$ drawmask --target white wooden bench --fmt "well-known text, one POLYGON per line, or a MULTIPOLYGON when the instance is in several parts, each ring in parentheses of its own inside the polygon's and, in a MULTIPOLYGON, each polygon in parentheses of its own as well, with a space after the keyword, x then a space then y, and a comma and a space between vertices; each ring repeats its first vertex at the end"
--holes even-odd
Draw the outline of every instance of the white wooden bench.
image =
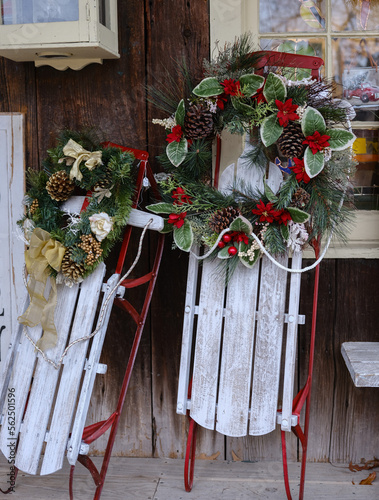
MULTIPOLYGON (((70 288, 64 285, 57 285, 58 298, 54 322, 59 333, 57 346, 44 352, 46 356, 58 366, 66 346, 78 339, 90 335, 95 329, 94 322, 101 292, 103 296, 98 322, 102 312, 104 316, 99 331, 92 339, 78 342, 69 349, 58 369, 44 359, 24 334, 22 325, 13 333, 6 360, 1 373, 0 384, 0 448, 12 467, 30 474, 50 474, 60 469, 66 455, 71 467, 69 491, 73 499, 73 472, 77 460, 88 468, 96 484, 95 500, 100 498, 116 432, 158 271, 163 248, 164 236, 159 234, 154 262, 151 272, 142 277, 119 282, 132 229, 144 227, 157 231, 163 229, 163 218, 133 209, 128 222, 116 272, 103 284, 106 268, 104 263, 100 264, 95 271, 80 284, 70 288), (114 302, 132 314, 136 327, 133 346, 126 367, 125 375, 116 409, 106 420, 84 428, 96 374, 106 372, 107 366, 100 363, 100 357, 109 319, 114 302), (88 456, 89 444, 105 433, 110 428, 106 452, 100 473, 88 456), (124 297, 125 290, 143 283, 149 283, 141 312, 136 311, 124 297)), ((134 206, 136 206, 146 171, 152 184, 154 180, 147 163, 148 153, 138 152, 142 154, 134 206)), ((39 325, 26 331, 35 344, 43 333, 39 325)))
POLYGON ((357 387, 379 387, 379 342, 344 342, 341 347, 341 352, 351 376, 354 384, 357 387))

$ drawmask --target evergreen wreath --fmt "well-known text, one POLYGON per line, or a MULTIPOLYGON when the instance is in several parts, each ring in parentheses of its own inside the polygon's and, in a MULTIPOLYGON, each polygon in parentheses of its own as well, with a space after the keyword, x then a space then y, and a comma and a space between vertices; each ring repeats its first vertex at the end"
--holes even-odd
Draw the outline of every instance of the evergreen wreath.
MULTIPOLYGON (((259 57, 253 50, 250 35, 244 35, 232 44, 227 44, 213 61, 204 63, 204 78, 173 105, 174 97, 151 89, 152 100, 172 115, 162 120, 156 119, 152 122, 165 126, 167 136, 165 150, 158 159, 168 174, 161 174, 162 202, 147 207, 153 212, 166 215, 164 232, 173 232, 175 245, 188 252, 194 242, 215 249, 212 255, 223 259, 231 270, 240 261, 249 268, 258 260, 261 251, 252 233, 256 235, 268 252, 275 255, 286 251, 288 247, 296 251, 332 230, 343 239, 350 221, 351 202, 347 202, 349 179, 354 173, 356 163, 351 149, 355 138, 349 127, 354 111, 347 102, 333 99, 331 83, 307 79, 291 82, 273 70, 265 77, 255 74, 253 68, 259 57), (212 140, 224 130, 239 134, 249 134, 252 146, 244 159, 252 169, 260 168, 263 179, 269 161, 274 162, 281 170, 283 178, 278 192, 274 193, 264 181, 264 190, 259 191, 253 186, 234 184, 225 194, 211 186, 212 140)), ((184 82, 191 81, 187 68, 183 66, 184 82)))
POLYGON ((104 259, 121 236, 131 210, 135 173, 133 163, 135 158, 132 154, 113 147, 102 147, 93 131, 85 132, 63 131, 59 136, 57 145, 54 149, 48 150, 48 156, 43 163, 43 170, 37 172, 29 169, 27 179, 29 187, 24 200, 26 207, 26 214, 18 223, 22 229, 28 246, 34 230, 39 229, 53 241, 58 243, 64 253, 58 269, 48 266, 49 275, 56 278, 57 283, 64 283, 69 286, 81 281, 95 270, 99 263, 104 259), (73 196, 86 197, 81 213, 73 213, 66 203, 73 196))

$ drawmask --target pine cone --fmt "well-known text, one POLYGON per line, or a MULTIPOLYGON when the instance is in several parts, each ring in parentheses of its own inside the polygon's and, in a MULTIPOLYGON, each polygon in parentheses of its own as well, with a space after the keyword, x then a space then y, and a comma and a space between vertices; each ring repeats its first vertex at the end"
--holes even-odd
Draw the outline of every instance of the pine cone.
POLYGON ((293 195, 291 201, 291 206, 298 207, 296 208, 303 209, 309 202, 310 198, 310 194, 302 188, 298 188, 294 194, 293 195))
POLYGON ((75 186, 74 182, 70 180, 67 174, 63 169, 51 175, 46 185, 46 189, 49 195, 53 200, 60 201, 64 201, 68 199, 71 195, 74 190, 75 186))
POLYGON ((39 207, 39 204, 38 199, 34 199, 29 208, 29 212, 32 216, 39 207))
POLYGON ((194 139, 211 138, 214 134, 214 126, 212 113, 208 110, 206 105, 200 102, 193 104, 191 104, 186 114, 184 122, 184 130, 186 138, 189 139, 196 140, 194 139))
POLYGON ((81 278, 84 273, 85 269, 82 265, 75 262, 71 259, 71 255, 70 251, 66 251, 62 260, 61 273, 66 277, 71 279, 76 282, 81 278))
POLYGON ((100 242, 95 239, 92 235, 82 235, 81 238, 82 243, 79 244, 78 247, 85 251, 87 255, 86 258, 85 263, 88 267, 96 262, 96 261, 101 255, 103 251, 100 242))
POLYGON ((291 122, 284 128, 283 132, 277 141, 277 145, 279 149, 281 156, 288 158, 294 158, 292 157, 300 158, 305 150, 306 145, 302 144, 305 139, 305 137, 302 132, 300 124, 295 122, 291 122))
POLYGON ((111 169, 107 168, 104 173, 103 177, 94 185, 94 190, 97 188, 104 189, 109 188, 112 182, 112 173, 111 169))
POLYGON ((240 210, 232 207, 228 207, 219 210, 214 213, 209 220, 209 225, 212 230, 217 233, 221 233, 224 229, 228 228, 235 218, 236 219, 240 214, 240 210))

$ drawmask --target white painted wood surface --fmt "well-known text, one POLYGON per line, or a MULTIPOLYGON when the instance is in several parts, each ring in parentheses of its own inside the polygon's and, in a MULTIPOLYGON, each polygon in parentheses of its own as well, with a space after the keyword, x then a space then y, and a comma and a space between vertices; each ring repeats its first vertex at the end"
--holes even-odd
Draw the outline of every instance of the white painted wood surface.
MULTIPOLYGON (((54 406, 52 419, 49 429, 45 452, 41 470, 41 474, 49 474, 62 467, 63 459, 66 449, 78 395, 81 383, 89 341, 87 340, 78 343, 69 350, 65 358, 58 391, 54 406)), ((97 268, 82 284, 76 309, 76 313, 70 334, 69 343, 89 334, 93 331, 93 324, 105 273, 105 264, 101 263, 97 268)))
POLYGON ((379 387, 379 342, 346 342, 342 344, 341 349, 342 354, 355 386, 360 387, 379 387))
POLYGON ((259 272, 259 264, 250 269, 242 265, 238 266, 233 275, 227 289, 227 296, 222 350, 216 430, 230 436, 245 436, 247 432, 250 395, 252 362, 253 353, 259 272))
POLYGON ((3 369, 12 331, 17 330, 18 326, 17 319, 21 311, 25 298, 25 290, 22 279, 24 244, 18 237, 16 221, 22 217, 23 213, 22 201, 24 196, 24 148, 23 125, 23 115, 18 113, 6 114, 0 113, 0 170, 1 174, 0 193, 0 212, 2 216, 2 222, 0 232, 0 364, 0 380, 3 369))
MULTIPOLYGON (((92 341, 90 353, 86 366, 86 370, 83 382, 73 425, 69 442, 67 454, 67 458, 71 466, 75 464, 78 456, 87 415, 96 375, 98 373, 99 361, 114 300, 117 290, 110 294, 115 285, 118 281, 120 276, 114 273, 108 280, 102 303, 102 307, 106 307, 103 322, 101 328, 92 341), (108 301, 106 306, 105 301, 108 301)), ((44 467, 40 473, 44 473, 44 467)), ((97 325, 99 327, 99 320, 97 325)))
MULTIPOLYGON (((191 358, 193 337, 193 333, 195 313, 195 304, 197 283, 199 268, 199 261, 190 253, 188 269, 186 295, 183 326, 182 341, 182 347, 180 365, 180 375, 178 385, 177 408, 177 413, 180 414, 185 415, 187 410, 188 388, 190 379, 191 365, 191 358)), ((194 253, 198 254, 198 247, 193 248, 194 253)))
MULTIPOLYGON (((281 424, 281 429, 285 431, 290 431, 293 424, 292 419, 292 409, 294 393, 295 377, 295 369, 297 345, 297 337, 299 318, 300 287, 301 283, 301 273, 292 273, 290 279, 290 290, 288 312, 288 320, 285 357, 284 370, 283 392, 282 401, 281 424)), ((292 269, 301 269, 302 261, 302 252, 295 252, 292 257, 292 269)))
POLYGON ((220 263, 216 260, 204 262, 202 273, 202 281, 198 311, 198 318, 195 355, 193 372, 191 406, 191 417, 202 426, 208 429, 214 429, 217 393, 219 364, 224 300, 224 286, 223 279, 217 279, 217 267, 220 263))
MULTIPOLYGON (((275 429, 278 399, 281 353, 284 319, 284 312, 286 293, 287 273, 271 262, 267 257, 263 255, 259 297, 259 308, 255 350, 254 357, 254 368, 251 401, 251 411, 249 435, 265 435, 275 429)), ((287 255, 277 257, 278 262, 285 266, 287 265, 287 255)))

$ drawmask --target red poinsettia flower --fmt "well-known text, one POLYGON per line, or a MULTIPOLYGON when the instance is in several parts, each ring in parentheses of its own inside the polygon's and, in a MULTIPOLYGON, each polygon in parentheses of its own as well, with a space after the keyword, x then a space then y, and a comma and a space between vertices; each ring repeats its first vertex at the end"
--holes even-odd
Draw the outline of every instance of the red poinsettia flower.
POLYGON ((259 201, 261 202, 257 204, 257 208, 256 209, 252 209, 252 212, 257 215, 260 215, 260 222, 267 222, 271 223, 275 220, 277 211, 273 209, 273 205, 270 201, 266 206, 262 200, 259 201))
POLYGON ((167 135, 166 141, 170 143, 175 142, 180 142, 181 139, 183 135, 183 131, 180 125, 177 125, 173 127, 171 133, 167 135))
POLYGON ((187 195, 185 191, 182 187, 179 187, 173 191, 172 197, 175 201, 174 200, 174 205, 181 205, 185 203, 190 204, 192 204, 191 197, 187 195))
POLYGON ((330 146, 328 139, 331 137, 327 135, 322 135, 317 131, 315 131, 313 135, 309 136, 307 136, 305 140, 304 139, 303 144, 308 144, 313 154, 315 154, 319 151, 321 151, 326 148, 330 146))
POLYGON ((222 110, 224 110, 225 104, 227 101, 227 95, 224 93, 217 97, 217 107, 222 110))
POLYGON ((279 120, 279 124, 284 127, 286 127, 290 121, 298 120, 299 116, 296 112, 298 105, 292 104, 292 98, 290 98, 284 102, 284 103, 278 100, 275 100, 275 103, 279 111, 278 110, 277 116, 279 120))
POLYGON ((185 217, 186 217, 187 212, 183 212, 178 214, 174 213, 170 214, 167 222, 170 224, 172 224, 178 229, 183 226, 185 217))
POLYGON ((221 84, 224 88, 224 94, 234 96, 243 96, 243 95, 241 91, 241 86, 239 81, 234 79, 225 79, 221 84))
POLYGON ((262 87, 258 89, 256 93, 252 96, 252 99, 256 101, 257 104, 262 103, 266 103, 267 101, 263 93, 264 86, 262 86, 262 87))
POLYGON ((291 217, 291 216, 288 210, 282 209, 276 211, 276 216, 275 220, 280 224, 282 224, 287 225, 288 221, 293 219, 291 217))
POLYGON ((289 168, 295 173, 297 181, 300 182, 302 181, 309 184, 310 178, 308 175, 305 170, 304 160, 303 159, 293 158, 294 165, 289 168))
POLYGON ((225 233, 227 234, 224 236, 228 236, 230 237, 229 241, 235 242, 240 243, 238 242, 243 242, 246 244, 250 243, 249 242, 249 239, 247 234, 242 231, 231 231, 233 232, 225 233))

